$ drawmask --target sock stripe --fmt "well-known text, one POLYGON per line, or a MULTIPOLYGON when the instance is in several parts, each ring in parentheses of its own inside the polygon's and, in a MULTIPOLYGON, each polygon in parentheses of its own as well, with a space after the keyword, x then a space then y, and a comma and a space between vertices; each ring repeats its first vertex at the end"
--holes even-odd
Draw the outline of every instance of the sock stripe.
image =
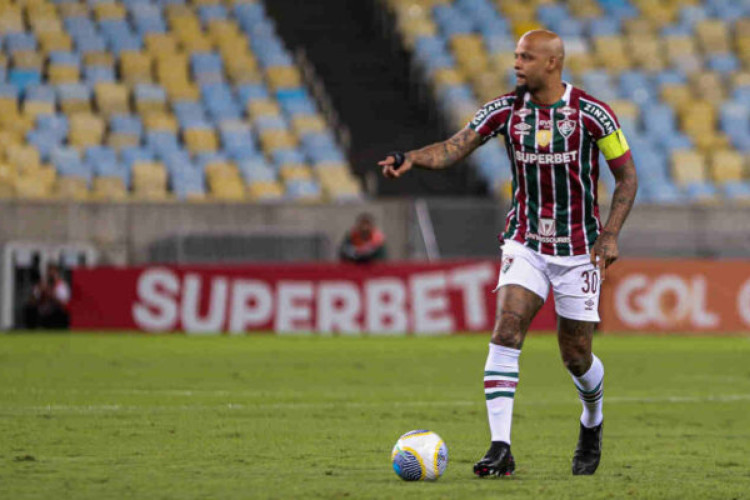
POLYGON ((485 394, 486 401, 487 400, 491 400, 502 397, 513 399, 514 397, 515 392, 511 392, 501 391, 499 392, 494 392, 485 394))
POLYGON ((589 391, 585 390, 584 390, 577 385, 576 386, 577 389, 580 394, 585 395, 593 395, 600 391, 602 386, 603 380, 599 382, 599 383, 595 388, 589 391))
POLYGON ((519 374, 518 372, 509 372, 489 371, 485 371, 483 376, 500 376, 518 378, 519 374))
POLYGON ((484 385, 485 389, 492 388, 501 387, 510 388, 514 388, 518 385, 518 381, 504 380, 485 380, 484 385))

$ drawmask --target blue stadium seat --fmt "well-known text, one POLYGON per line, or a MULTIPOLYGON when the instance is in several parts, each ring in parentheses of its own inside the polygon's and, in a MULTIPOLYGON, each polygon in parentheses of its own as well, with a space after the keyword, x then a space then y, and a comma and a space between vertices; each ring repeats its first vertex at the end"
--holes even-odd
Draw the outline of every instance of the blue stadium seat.
POLYGON ((256 99, 267 99, 269 96, 268 90, 264 84, 242 84, 236 88, 239 100, 239 104, 244 107, 246 106, 249 101, 256 99))
POLYGON ((87 85, 93 86, 98 83, 107 82, 115 82, 116 78, 114 70, 112 67, 102 66, 94 66, 88 65, 84 67, 83 72, 84 80, 87 85))
POLYGON ((42 114, 36 118, 36 129, 40 131, 48 132, 61 141, 67 137, 69 126, 68 120, 66 116, 62 114, 48 115, 50 114, 42 114))
POLYGON ((132 168, 132 165, 137 162, 147 162, 154 161, 155 157, 153 151, 144 147, 129 147, 121 149, 120 156, 122 161, 128 168, 132 168))
POLYGON ((111 117, 109 123, 110 130, 115 133, 133 135, 141 137, 143 132, 143 127, 139 116, 118 114, 111 117))

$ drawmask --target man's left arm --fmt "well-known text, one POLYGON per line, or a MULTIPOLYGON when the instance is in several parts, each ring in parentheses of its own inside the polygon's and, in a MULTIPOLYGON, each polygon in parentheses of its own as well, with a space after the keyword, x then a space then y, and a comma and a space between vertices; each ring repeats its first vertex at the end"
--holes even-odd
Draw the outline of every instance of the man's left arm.
POLYGON ((625 162, 612 170, 617 183, 612 197, 611 207, 607 221, 592 250, 592 264, 600 263, 601 280, 604 281, 604 270, 619 258, 619 252, 617 240, 623 225, 632 207, 637 193, 638 185, 636 170, 632 158, 628 158, 625 162))
POLYGON ((637 175, 628 143, 618 123, 618 128, 608 135, 597 140, 597 145, 603 154, 616 180, 616 184, 612 199, 611 207, 608 219, 591 251, 591 262, 600 269, 601 278, 603 282, 606 268, 618 259, 619 253, 617 240, 623 225, 633 205, 636 195, 638 186, 637 175))

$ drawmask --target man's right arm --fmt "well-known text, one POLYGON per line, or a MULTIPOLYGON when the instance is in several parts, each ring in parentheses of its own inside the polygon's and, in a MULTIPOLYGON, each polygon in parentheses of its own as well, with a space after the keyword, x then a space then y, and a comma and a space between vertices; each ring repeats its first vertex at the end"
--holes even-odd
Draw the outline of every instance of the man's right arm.
POLYGON ((383 174, 390 178, 397 178, 413 167, 436 170, 449 167, 466 157, 481 145, 485 140, 481 135, 470 128, 466 127, 447 140, 424 147, 420 149, 406 152, 403 164, 399 167, 395 168, 396 159, 390 155, 378 163, 383 169, 383 174))

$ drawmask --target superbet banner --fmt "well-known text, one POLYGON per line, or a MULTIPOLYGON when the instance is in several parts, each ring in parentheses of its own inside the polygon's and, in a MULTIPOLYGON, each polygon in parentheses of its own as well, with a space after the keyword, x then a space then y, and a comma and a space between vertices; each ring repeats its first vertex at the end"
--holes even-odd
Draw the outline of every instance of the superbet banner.
MULTIPOLYGON (((76 269, 73 274, 71 310, 71 327, 77 329, 134 329, 153 332, 182 331, 193 334, 264 332, 317 332, 323 334, 401 334, 408 332, 422 335, 458 332, 489 332, 494 323, 497 296, 493 292, 497 281, 499 262, 476 262, 385 264, 363 266, 335 264, 265 265, 221 267, 208 266, 76 269)), ((533 329, 554 330, 555 320, 553 304, 549 300, 532 325, 533 329)))
MULTIPOLYGON (((494 323, 497 296, 493 293, 500 264, 487 261, 472 262, 387 264, 364 266, 331 264, 261 265, 230 267, 162 267, 75 269, 72 279, 71 326, 77 329, 133 329, 155 332, 182 331, 193 334, 261 332, 317 332, 323 334, 441 334, 457 332, 490 332, 494 323)), ((636 332, 732 333, 750 330, 750 261, 623 259, 607 270, 600 303, 600 332, 636 332)), ((532 324, 531 330, 555 330, 556 322, 551 291, 547 302, 532 324)))

